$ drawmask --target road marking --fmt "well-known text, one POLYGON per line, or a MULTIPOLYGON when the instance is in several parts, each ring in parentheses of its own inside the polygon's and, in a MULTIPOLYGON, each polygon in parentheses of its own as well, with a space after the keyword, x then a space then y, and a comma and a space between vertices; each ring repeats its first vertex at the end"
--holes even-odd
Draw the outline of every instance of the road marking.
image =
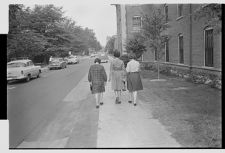
POLYGON ((9 87, 6 89, 14 89, 16 87, 9 87))

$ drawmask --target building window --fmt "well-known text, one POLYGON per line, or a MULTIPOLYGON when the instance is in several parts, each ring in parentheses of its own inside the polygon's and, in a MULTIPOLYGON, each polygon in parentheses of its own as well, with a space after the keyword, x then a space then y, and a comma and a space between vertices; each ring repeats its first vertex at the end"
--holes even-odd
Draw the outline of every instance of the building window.
POLYGON ((165 55, 166 57, 165 58, 166 62, 169 62, 169 41, 168 39, 165 43, 165 55))
POLYGON ((209 29, 205 29, 205 66, 212 67, 213 67, 213 29, 211 28, 207 28, 209 29))
POLYGON ((141 25, 142 25, 141 21, 141 17, 139 16, 134 16, 132 20, 133 20, 133 25, 132 23, 133 27, 133 31, 140 31, 141 29, 141 25))
POLYGON ((165 10, 165 20, 167 24, 168 20, 168 6, 166 4, 164 10, 165 8, 164 12, 165 10))
POLYGON ((178 9, 177 14, 178 12, 178 17, 184 16, 183 15, 183 4, 178 4, 177 9, 178 9))
POLYGON ((178 42, 179 56, 179 63, 184 64, 184 55, 183 42, 183 35, 179 34, 178 37, 178 42))

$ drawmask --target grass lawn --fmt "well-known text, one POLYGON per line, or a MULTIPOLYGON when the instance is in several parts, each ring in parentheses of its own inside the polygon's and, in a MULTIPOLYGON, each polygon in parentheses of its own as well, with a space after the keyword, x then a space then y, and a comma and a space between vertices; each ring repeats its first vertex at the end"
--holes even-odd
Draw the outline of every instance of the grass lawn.
POLYGON ((150 81, 157 78, 157 73, 152 71, 145 70, 141 72, 142 80, 144 86, 144 90, 139 93, 139 99, 149 104, 147 109, 150 109, 152 113, 154 118, 158 119, 167 129, 167 130, 171 132, 173 137, 184 147, 205 147, 214 148, 221 147, 222 132, 221 127, 222 125, 221 120, 221 90, 216 89, 202 84, 194 84, 183 80, 179 78, 171 77, 166 76, 161 74, 159 78, 167 80, 165 81, 150 81))

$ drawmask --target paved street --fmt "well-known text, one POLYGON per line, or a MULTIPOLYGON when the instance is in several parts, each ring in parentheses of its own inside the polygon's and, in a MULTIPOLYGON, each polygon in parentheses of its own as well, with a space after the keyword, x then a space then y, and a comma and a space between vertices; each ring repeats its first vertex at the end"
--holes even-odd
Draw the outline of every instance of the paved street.
POLYGON ((10 147, 15 147, 28 135, 29 135, 32 130, 43 121, 46 117, 50 115, 54 115, 57 107, 56 107, 61 101, 79 82, 84 76, 87 72, 91 61, 87 60, 84 60, 79 63, 81 64, 69 65, 66 69, 58 70, 52 70, 47 72, 43 72, 40 78, 31 80, 31 81, 26 83, 20 82, 13 83, 7 86, 8 111, 10 140, 10 147))

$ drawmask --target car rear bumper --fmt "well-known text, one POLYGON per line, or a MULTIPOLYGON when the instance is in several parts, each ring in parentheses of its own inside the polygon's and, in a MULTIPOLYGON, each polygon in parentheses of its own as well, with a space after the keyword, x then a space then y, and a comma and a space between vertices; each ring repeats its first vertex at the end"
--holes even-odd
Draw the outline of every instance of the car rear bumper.
POLYGON ((25 76, 7 76, 7 81, 15 80, 19 80, 24 79, 27 77, 25 76))

